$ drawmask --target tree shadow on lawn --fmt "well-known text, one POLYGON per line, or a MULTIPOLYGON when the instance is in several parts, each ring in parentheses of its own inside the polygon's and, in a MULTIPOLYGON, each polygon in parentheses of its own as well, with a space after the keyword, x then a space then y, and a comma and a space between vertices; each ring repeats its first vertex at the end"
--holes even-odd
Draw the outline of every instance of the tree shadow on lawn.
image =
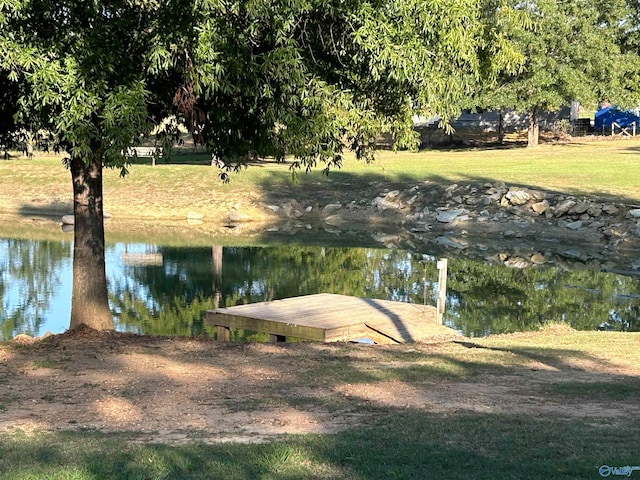
MULTIPOLYGON (((328 176, 315 172, 309 174, 301 173, 297 184, 292 184, 289 177, 272 174, 262 181, 262 194, 266 203, 274 203, 291 198, 302 201, 313 199, 327 203, 356 200, 362 202, 366 200, 369 204, 378 196, 384 196, 387 191, 398 190, 403 191, 417 186, 431 198, 439 199, 443 205, 448 200, 445 196, 445 189, 455 183, 472 185, 478 188, 478 196, 482 195, 484 185, 502 183, 502 179, 478 176, 462 175, 462 180, 453 181, 438 174, 430 174, 417 181, 413 175, 393 175, 393 179, 382 173, 353 174, 344 170, 337 169, 331 171, 328 176)), ((570 192, 551 189, 541 185, 536 185, 523 182, 509 182, 506 187, 528 189, 541 191, 551 195, 567 195, 582 196, 596 200, 633 204, 639 202, 636 198, 611 194, 605 191, 583 190, 572 188, 570 192)))
POLYGON ((625 428, 577 419, 537 419, 529 416, 496 414, 431 414, 409 409, 380 409, 376 412, 380 420, 375 426, 352 428, 335 434, 323 435, 285 436, 266 443, 254 444, 218 443, 214 444, 192 443, 176 446, 130 442, 125 434, 108 435, 88 432, 39 434, 31 437, 17 435, 6 437, 0 445, 0 470, 13 477, 46 478, 63 477, 103 479, 149 479, 172 478, 206 479, 216 478, 252 480, 257 479, 350 479, 387 480, 391 478, 414 479, 434 478, 495 480, 501 478, 536 479, 596 479, 600 465, 637 465, 635 445, 630 439, 640 426, 638 419, 630 419, 625 428))
POLYGON ((73 201, 70 194, 70 199, 68 202, 56 201, 42 205, 34 205, 24 204, 19 207, 18 214, 21 216, 37 217, 47 219, 60 219, 61 216, 66 215, 73 215, 73 201))

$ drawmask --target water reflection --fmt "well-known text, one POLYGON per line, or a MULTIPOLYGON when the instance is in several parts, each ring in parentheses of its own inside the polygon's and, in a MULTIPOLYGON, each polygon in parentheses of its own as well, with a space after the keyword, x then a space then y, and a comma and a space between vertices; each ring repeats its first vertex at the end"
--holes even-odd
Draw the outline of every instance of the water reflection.
MULTIPOLYGON (((263 247, 224 247, 220 246, 189 248, 119 243, 107 245, 106 256, 110 302, 118 330, 160 335, 213 335, 213 330, 204 324, 204 312, 209 309, 324 292, 417 303, 435 304, 438 277, 435 256, 392 249, 333 247, 315 247, 295 245, 263 247)), ((564 321, 578 329, 598 328, 640 330, 640 281, 635 278, 589 270, 567 271, 553 267, 518 269, 462 258, 450 258, 449 265, 447 308, 444 322, 468 336, 530 330, 550 321, 564 321)), ((39 335, 48 330, 57 333, 65 330, 69 320, 72 251, 70 242, 0 239, 0 337, 5 340, 19 333, 39 335)))

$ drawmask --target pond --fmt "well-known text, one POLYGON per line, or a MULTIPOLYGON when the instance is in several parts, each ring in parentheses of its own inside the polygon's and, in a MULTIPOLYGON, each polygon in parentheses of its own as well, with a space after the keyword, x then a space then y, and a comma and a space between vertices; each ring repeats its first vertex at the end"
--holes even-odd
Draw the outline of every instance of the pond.
MULTIPOLYGON (((232 246, 173 246, 150 241, 107 243, 106 264, 109 287, 109 298, 117 330, 144 334, 189 336, 214 335, 214 329, 204 324, 204 312, 209 309, 324 292, 423 304, 435 304, 438 287, 437 254, 390 248, 288 244, 232 246)), ((550 264, 533 268, 510 268, 498 262, 466 258, 460 253, 449 259, 445 324, 470 337, 537 329, 549 322, 564 322, 580 330, 606 329, 640 331, 640 280, 635 277, 586 269, 567 270, 565 266, 550 264)), ((46 332, 59 333, 66 331, 69 322, 72 275, 72 240, 45 240, 0 238, 0 339, 5 340, 21 333, 38 336, 46 332)), ((253 338, 250 332, 235 332, 236 338, 253 338)))

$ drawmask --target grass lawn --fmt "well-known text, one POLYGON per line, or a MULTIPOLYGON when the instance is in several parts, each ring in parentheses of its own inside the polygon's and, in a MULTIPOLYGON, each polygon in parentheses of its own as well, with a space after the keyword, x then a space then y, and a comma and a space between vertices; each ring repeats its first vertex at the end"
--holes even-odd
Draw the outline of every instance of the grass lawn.
MULTIPOLYGON (((342 169, 333 171, 328 178, 316 170, 308 174, 301 173, 297 184, 292 184, 288 165, 269 162, 250 166, 233 177, 230 184, 222 184, 218 177, 218 170, 208 165, 208 156, 204 154, 185 157, 177 157, 171 165, 161 163, 154 167, 147 163, 132 165, 128 177, 121 179, 117 170, 106 170, 105 175, 105 208, 120 217, 146 216, 156 218, 182 217, 190 209, 206 210, 215 206, 242 202, 268 202, 273 194, 284 192, 294 198, 302 192, 312 191, 329 203, 331 189, 362 190, 374 184, 401 184, 412 185, 422 182, 433 182, 447 185, 456 182, 480 184, 488 182, 504 182, 508 185, 543 189, 577 195, 598 196, 633 203, 640 203, 640 138, 544 145, 534 148, 428 150, 415 153, 382 151, 374 163, 366 164, 347 156, 342 169)), ((71 210, 71 189, 69 175, 62 166, 58 157, 41 157, 34 160, 16 159, 0 162, 0 211, 15 213, 22 211, 53 210, 57 213, 71 210)))

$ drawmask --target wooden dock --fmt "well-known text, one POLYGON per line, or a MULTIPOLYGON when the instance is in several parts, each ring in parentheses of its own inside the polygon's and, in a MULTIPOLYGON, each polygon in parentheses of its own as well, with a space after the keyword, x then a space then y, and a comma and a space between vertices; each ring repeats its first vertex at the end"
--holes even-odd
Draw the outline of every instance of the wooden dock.
POLYGON ((454 330, 438 324, 437 307, 332 294, 317 294, 206 311, 206 324, 217 327, 218 340, 229 340, 229 328, 239 328, 269 334, 272 342, 284 341, 286 337, 325 342, 340 341, 352 341, 363 338, 379 343, 406 343, 424 340, 437 336, 457 334, 454 330))

